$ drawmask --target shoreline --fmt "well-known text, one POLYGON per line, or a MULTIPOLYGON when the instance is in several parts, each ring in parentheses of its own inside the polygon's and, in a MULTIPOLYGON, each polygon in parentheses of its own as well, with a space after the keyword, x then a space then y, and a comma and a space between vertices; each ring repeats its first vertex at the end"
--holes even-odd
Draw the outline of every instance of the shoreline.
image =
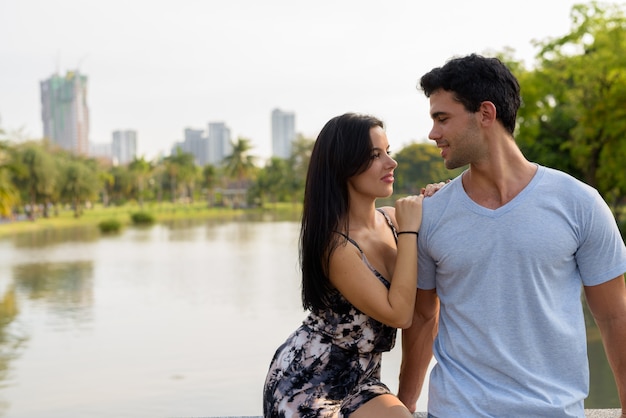
POLYGON ((27 219, 9 220, 5 218, 0 221, 0 239, 22 234, 49 230, 68 229, 79 227, 89 227, 98 228, 99 223, 106 220, 117 219, 124 227, 133 226, 131 215, 138 212, 146 212, 154 216, 155 223, 159 223, 179 220, 208 219, 230 220, 275 218, 289 220, 299 220, 301 204, 282 203, 253 208, 208 207, 207 202, 181 203, 162 202, 164 203, 148 202, 141 207, 137 204, 129 204, 122 206, 105 207, 98 205, 84 209, 81 216, 76 218, 73 211, 68 208, 59 209, 51 214, 48 218, 40 217, 33 220, 27 219))

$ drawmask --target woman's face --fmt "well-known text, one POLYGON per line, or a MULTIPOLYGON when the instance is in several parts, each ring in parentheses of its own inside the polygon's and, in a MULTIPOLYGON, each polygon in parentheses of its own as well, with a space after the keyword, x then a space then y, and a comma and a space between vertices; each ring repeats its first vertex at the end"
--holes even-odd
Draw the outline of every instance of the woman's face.
POLYGON ((370 158, 370 165, 365 171, 348 179, 348 186, 352 198, 355 194, 359 194, 373 198, 388 197, 393 193, 394 171, 397 166, 397 162, 389 155, 389 143, 385 131, 380 127, 377 126, 370 129, 370 136, 372 147, 370 158))

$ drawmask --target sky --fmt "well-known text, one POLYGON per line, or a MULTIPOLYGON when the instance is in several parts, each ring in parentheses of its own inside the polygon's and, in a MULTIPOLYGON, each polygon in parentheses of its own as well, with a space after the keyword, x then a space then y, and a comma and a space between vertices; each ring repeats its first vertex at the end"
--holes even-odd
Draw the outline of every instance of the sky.
POLYGON ((531 67, 538 49, 532 42, 561 37, 571 31, 571 6, 587 1, 561 0, 529 0, 514 2, 499 0, 317 0, 313 1, 277 0, 0 0, 0 128, 28 140, 43 137, 39 83, 56 73, 62 75, 77 69, 88 78, 88 103, 90 114, 90 142, 110 144, 113 130, 137 130, 139 155, 149 159, 168 154, 175 142, 183 140, 185 128, 207 130, 209 122, 223 122, 231 129, 232 139, 249 138, 256 156, 266 157, 271 154, 271 111, 275 108, 295 113, 296 131, 313 139, 328 119, 346 112, 369 113, 384 120, 392 151, 427 137, 430 126, 427 100, 416 87, 420 76, 453 57, 473 53, 488 55, 510 48, 514 58, 531 67))

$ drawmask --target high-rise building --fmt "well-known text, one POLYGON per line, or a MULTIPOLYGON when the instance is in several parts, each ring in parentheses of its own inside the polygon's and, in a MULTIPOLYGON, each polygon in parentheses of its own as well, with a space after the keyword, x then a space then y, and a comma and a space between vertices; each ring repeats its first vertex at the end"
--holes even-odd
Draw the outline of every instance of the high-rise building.
POLYGON ((223 163, 224 158, 232 153, 231 130, 222 122, 213 122, 208 125, 209 158, 208 162, 213 165, 219 165, 223 163))
POLYGON ((68 71, 64 78, 56 74, 48 79, 40 82, 42 117, 44 132, 44 137, 57 144, 62 148, 77 154, 87 155, 89 151, 89 113, 87 103, 87 77, 76 71, 68 71))
POLYGON ((190 128, 186 128, 184 131, 184 140, 179 142, 175 143, 171 150, 171 155, 175 155, 178 151, 185 153, 193 155, 195 165, 203 166, 208 163, 208 153, 209 155, 208 139, 204 135, 204 131, 190 128))
POLYGON ((209 141, 204 135, 204 130, 199 130, 187 128, 184 132, 185 137, 183 145, 183 151, 192 154, 194 157, 195 165, 204 166, 208 163, 209 157, 209 141))
POLYGON ((112 157, 115 163, 122 165, 128 164, 136 158, 137 152, 137 133, 133 130, 119 130, 113 132, 112 137, 111 151, 112 157))
POLYGON ((272 132, 272 156, 283 158, 285 159, 291 157, 292 144, 296 137, 295 128, 295 114, 292 112, 285 112, 278 109, 274 109, 271 114, 271 118, 272 124, 271 128, 272 132))

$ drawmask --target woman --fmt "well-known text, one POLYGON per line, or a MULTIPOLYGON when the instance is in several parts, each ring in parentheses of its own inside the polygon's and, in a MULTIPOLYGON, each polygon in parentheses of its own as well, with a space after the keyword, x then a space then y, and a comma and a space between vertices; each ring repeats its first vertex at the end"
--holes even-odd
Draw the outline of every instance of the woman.
POLYGON ((413 417, 408 410, 380 379, 381 355, 394 346, 397 329, 411 325, 416 293, 417 267, 417 233, 420 226, 423 195, 406 197, 397 201, 394 207, 376 208, 376 199, 392 195, 396 161, 390 157, 388 141, 381 121, 371 116, 348 113, 331 119, 322 129, 313 148, 307 175, 300 239, 300 262, 302 270, 302 304, 310 313, 301 326, 278 349, 271 363, 264 387, 263 402, 264 417, 413 417))

